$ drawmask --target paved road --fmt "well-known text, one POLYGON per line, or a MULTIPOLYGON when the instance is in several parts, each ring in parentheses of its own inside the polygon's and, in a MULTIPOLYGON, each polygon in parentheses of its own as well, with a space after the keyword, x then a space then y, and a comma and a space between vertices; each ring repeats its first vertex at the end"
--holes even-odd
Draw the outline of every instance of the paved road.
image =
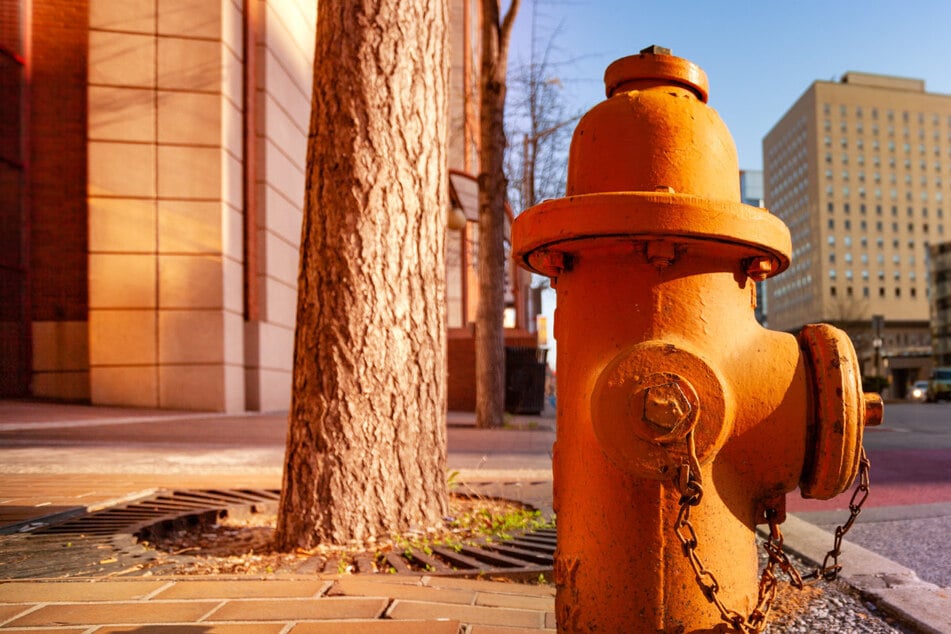
MULTIPOLYGON (((886 407, 885 425, 866 431, 864 443, 871 463, 869 499, 847 539, 917 571, 920 578, 946 588, 951 586, 951 554, 947 548, 947 535, 951 533, 951 403, 930 404, 918 403, 888 403, 886 407)), ((831 531, 848 516, 849 495, 842 495, 828 502, 804 501, 794 494, 789 497, 789 509, 805 520, 831 531)))

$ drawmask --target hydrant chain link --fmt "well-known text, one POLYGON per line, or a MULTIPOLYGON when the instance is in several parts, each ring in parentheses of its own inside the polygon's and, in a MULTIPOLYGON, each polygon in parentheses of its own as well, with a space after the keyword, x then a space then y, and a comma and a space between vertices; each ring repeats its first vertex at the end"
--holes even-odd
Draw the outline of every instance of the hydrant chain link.
POLYGON ((696 581, 703 594, 718 610, 723 621, 732 625, 745 634, 757 634, 764 629, 771 606, 777 594, 778 580, 773 570, 777 564, 788 576, 792 585, 800 589, 804 586, 801 577, 783 550, 783 537, 777 519, 779 514, 769 509, 766 514, 770 531, 765 545, 768 561, 760 579, 757 602, 750 614, 745 617, 735 610, 728 608, 719 597, 720 583, 712 572, 706 568, 698 553, 699 540, 695 528, 690 520, 691 507, 698 506, 703 496, 699 463, 696 454, 693 431, 686 436, 687 458, 674 478, 674 485, 680 493, 680 507, 674 526, 674 532, 681 544, 684 554, 694 572, 696 581))

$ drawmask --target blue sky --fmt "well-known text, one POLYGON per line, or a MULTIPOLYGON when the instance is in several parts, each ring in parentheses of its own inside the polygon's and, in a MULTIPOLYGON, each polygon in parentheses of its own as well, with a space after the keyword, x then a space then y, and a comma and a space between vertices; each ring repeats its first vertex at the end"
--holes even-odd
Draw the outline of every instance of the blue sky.
MULTIPOLYGON (((655 43, 702 66, 710 80, 710 105, 717 110, 728 126, 737 144, 741 169, 761 169, 761 139, 814 80, 837 79, 848 70, 925 79, 928 92, 951 94, 951 0, 901 2, 877 0, 724 1, 536 0, 534 8, 536 51, 555 41, 552 58, 565 62, 556 68, 570 110, 582 112, 604 99, 602 73, 609 63, 655 43)), ((530 60, 533 9, 532 0, 524 0, 513 34, 510 68, 530 60)))

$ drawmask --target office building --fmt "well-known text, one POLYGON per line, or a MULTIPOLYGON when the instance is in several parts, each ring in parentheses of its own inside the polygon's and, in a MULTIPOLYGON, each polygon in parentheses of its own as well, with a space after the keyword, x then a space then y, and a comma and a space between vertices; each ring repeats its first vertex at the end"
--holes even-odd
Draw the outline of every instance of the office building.
POLYGON ((853 339, 865 374, 889 377, 893 396, 901 396, 907 383, 928 371, 930 358, 927 246, 951 238, 947 216, 951 165, 951 96, 927 93, 924 80, 848 72, 838 81, 815 81, 764 138, 764 199, 768 208, 786 222, 793 236, 793 263, 787 271, 768 282, 769 323, 772 328, 794 332, 807 323, 826 321, 843 327, 853 339), (882 332, 872 332, 874 316, 882 317, 882 332))

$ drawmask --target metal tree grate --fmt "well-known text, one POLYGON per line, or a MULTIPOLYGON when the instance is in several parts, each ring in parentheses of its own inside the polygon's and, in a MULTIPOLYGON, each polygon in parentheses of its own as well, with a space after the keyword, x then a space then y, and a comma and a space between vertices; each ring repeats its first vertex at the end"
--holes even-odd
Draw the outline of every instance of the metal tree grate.
MULTIPOLYGON (((532 579, 551 574, 557 534, 553 528, 516 533, 506 541, 481 538, 450 546, 435 545, 426 547, 409 546, 402 550, 382 553, 366 552, 344 556, 311 556, 295 569, 299 573, 336 573, 344 571, 359 573, 431 574, 443 576, 504 577, 515 579, 532 579)), ((280 491, 273 489, 253 489, 221 490, 200 490, 162 491, 148 498, 105 509, 34 530, 29 534, 51 538, 75 536, 105 539, 119 534, 133 535, 140 541, 154 542, 160 536, 185 529, 212 525, 222 518, 275 512, 280 498, 280 491)))

